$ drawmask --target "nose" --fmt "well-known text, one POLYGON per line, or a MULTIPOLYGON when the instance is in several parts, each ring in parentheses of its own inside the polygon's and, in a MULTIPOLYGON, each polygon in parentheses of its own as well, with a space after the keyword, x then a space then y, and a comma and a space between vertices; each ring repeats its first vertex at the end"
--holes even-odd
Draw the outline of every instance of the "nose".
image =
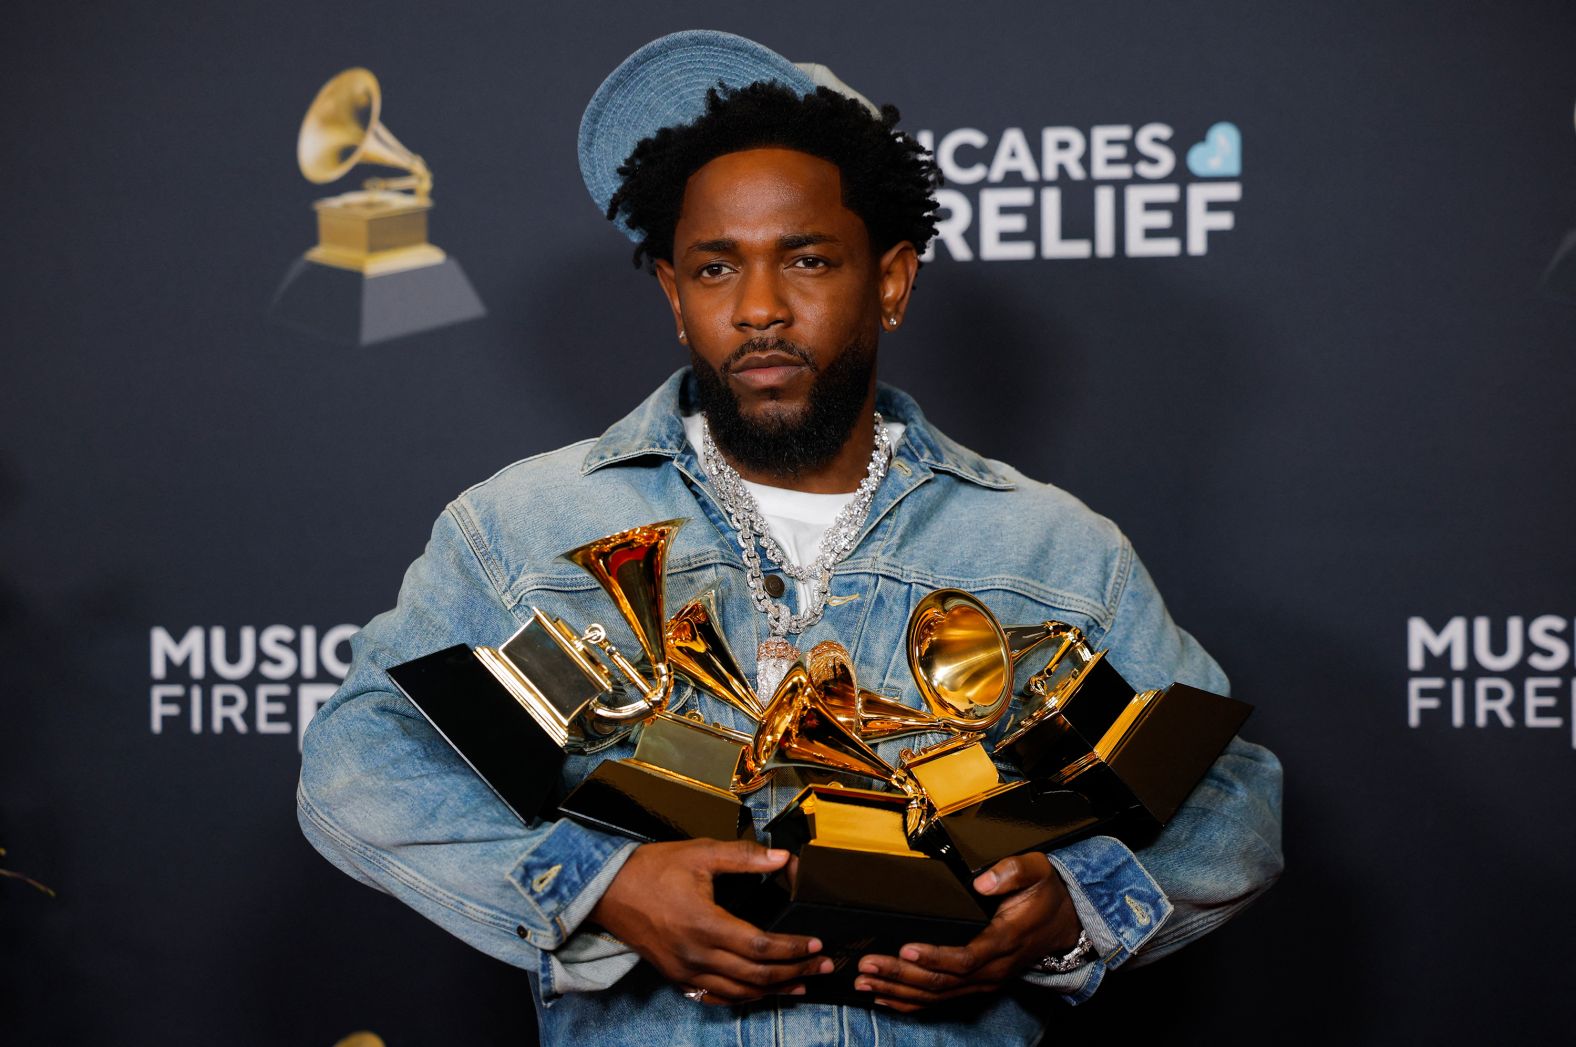
POLYGON ((780 275, 774 266, 748 268, 737 283, 738 290, 733 319, 735 329, 762 331, 781 325, 786 326, 792 323, 792 312, 783 293, 780 275))

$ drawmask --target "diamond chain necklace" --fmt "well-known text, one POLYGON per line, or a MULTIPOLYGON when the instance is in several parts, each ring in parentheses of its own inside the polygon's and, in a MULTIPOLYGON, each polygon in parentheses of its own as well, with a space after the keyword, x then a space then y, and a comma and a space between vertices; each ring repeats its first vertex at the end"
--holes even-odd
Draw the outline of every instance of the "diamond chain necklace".
POLYGON ((754 605, 767 616, 771 638, 781 638, 790 633, 800 633, 821 620, 830 591, 831 568, 852 549, 891 459, 892 449, 879 412, 874 413, 874 445, 866 475, 851 499, 846 503, 822 537, 814 562, 802 566, 793 562, 773 538, 758 504, 742 477, 718 452, 703 413, 701 428, 701 461, 721 504, 735 529, 745 564, 747 585, 754 605), (807 587, 805 609, 796 615, 768 595, 757 543, 784 572, 807 587))

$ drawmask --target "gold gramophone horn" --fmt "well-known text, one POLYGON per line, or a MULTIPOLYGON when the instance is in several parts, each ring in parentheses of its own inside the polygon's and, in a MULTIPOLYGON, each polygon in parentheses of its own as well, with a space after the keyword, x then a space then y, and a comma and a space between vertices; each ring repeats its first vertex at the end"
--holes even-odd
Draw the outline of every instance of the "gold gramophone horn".
POLYGON ((607 641, 603 627, 593 622, 582 639, 598 646, 641 693, 641 700, 618 708, 598 708, 597 715, 603 719, 616 720, 646 715, 664 705, 673 685, 666 652, 663 589, 666 553, 674 533, 687 521, 676 519, 637 527, 595 540, 561 555, 592 575, 614 602, 640 644, 654 682, 607 641))
POLYGON ((433 177, 422 158, 404 146, 380 120, 381 92, 377 79, 368 69, 350 68, 330 79, 319 91, 303 120, 298 137, 298 163, 305 178, 320 185, 340 179, 359 163, 369 163, 409 171, 409 178, 368 180, 367 189, 413 189, 416 201, 429 201, 433 177))
POLYGON ((858 687, 848 650, 840 642, 829 640, 816 644, 809 653, 809 673, 828 710, 845 726, 865 740, 881 740, 915 734, 950 730, 947 726, 925 711, 908 707, 902 701, 858 687))
POLYGON ((924 597, 911 616, 907 636, 908 663, 928 707, 943 725, 957 730, 984 731, 995 725, 1010 704, 1014 671, 1020 660, 1052 638, 1063 641, 1058 656, 1083 639, 1078 628, 1052 620, 1033 625, 1003 627, 992 612, 976 596, 959 589, 938 589, 924 597))
POLYGON ((680 609, 666 624, 666 655, 673 669, 702 691, 731 705, 758 722, 762 709, 758 696, 741 669, 718 624, 715 590, 707 590, 680 609))
POLYGON ((666 661, 664 650, 664 606, 663 583, 667 550, 673 536, 687 521, 677 519, 641 526, 601 538, 563 553, 562 557, 590 573, 613 600, 633 631, 649 663, 653 666, 666 661))
POLYGON ((893 768, 837 719, 815 687, 803 662, 797 660, 789 669, 763 713, 754 738, 741 757, 735 788, 740 791, 756 788, 776 768, 797 766, 874 778, 914 797, 914 784, 906 773, 893 768))
POLYGON ((956 589, 938 589, 924 597, 909 618, 906 648, 911 671, 930 712, 950 729, 982 732, 995 724, 1010 703, 1013 680, 1013 660, 1009 639, 992 612, 972 594, 956 589))

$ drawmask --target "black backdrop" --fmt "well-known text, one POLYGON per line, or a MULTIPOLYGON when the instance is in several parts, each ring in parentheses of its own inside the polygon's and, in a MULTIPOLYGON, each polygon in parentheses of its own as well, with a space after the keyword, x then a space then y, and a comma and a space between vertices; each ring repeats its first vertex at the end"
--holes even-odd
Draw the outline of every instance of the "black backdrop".
MULTIPOLYGON (((332 870, 298 836, 292 803, 297 731, 345 651, 329 631, 384 609, 446 500, 512 459, 602 431, 680 362, 657 291, 584 196, 572 148, 581 107, 607 70, 642 42, 678 27, 723 27, 832 68, 872 98, 901 105, 906 127, 953 139, 971 261, 941 247, 882 366, 956 439, 1072 490, 1128 530, 1181 621, 1203 640, 1258 709, 1247 733, 1285 760, 1288 874, 1260 905, 1208 941, 1151 969, 1114 979, 1052 1035, 1132 1032, 1186 1042, 1245 1042, 1288 1031, 1366 1042, 1460 1042, 1510 1031, 1529 1042, 1567 1042, 1575 849, 1567 818, 1576 761, 1572 540, 1576 308, 1539 280, 1576 219, 1576 18, 1565 4, 1405 3, 1295 12, 1260 3, 878 3, 719 15, 708 4, 292 3, 54 4, 10 12, 0 46, 6 354, 0 452, 1 862, 56 887, 56 899, 0 879, 0 995, 10 1042, 329 1044, 357 1027, 403 1044, 532 1042, 525 980, 332 870), (437 174, 431 239, 460 260, 490 311, 485 319, 367 348, 337 347, 265 322, 273 288, 312 238, 311 187, 293 165, 296 127, 319 84, 351 64, 382 79, 387 123, 437 174), (1045 178, 1041 131, 1167 125, 1174 168, 1161 177, 1045 178), (1186 243, 1188 186, 1237 186, 1205 253, 1143 258, 1125 240, 1133 187, 1186 243), (1040 246, 1046 187, 1060 189, 1064 238, 1092 236, 1100 187, 1109 187, 1117 218, 1113 257, 987 259, 985 211, 1002 213, 993 239, 1040 246), (1222 120, 1238 129, 1240 174, 1193 174, 1188 148, 1222 120), (186 641, 220 629, 227 659, 272 626, 259 664, 198 669, 186 641), (972 183, 1016 127, 1035 155, 972 183)), ((1128 163, 1144 158, 1119 131, 1102 133, 1128 163)))

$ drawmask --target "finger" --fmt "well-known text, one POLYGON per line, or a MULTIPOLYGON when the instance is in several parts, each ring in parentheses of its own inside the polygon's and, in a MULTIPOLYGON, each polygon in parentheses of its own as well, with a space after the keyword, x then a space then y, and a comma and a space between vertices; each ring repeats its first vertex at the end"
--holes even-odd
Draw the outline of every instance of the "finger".
POLYGON ((822 951, 823 945, 820 939, 806 936, 774 934, 762 930, 747 922, 729 914, 719 908, 713 921, 698 930, 697 937, 703 943, 751 961, 762 963, 796 962, 818 954, 822 951))
POLYGON ((724 1006, 748 1003, 762 998, 766 994, 757 987, 744 985, 717 974, 708 972, 690 978, 682 985, 677 987, 683 992, 691 988, 705 990, 704 995, 693 1001, 699 1004, 714 1006, 724 1006))
POLYGON ((1051 874, 1053 868, 1045 855, 1036 852, 1002 859, 973 880, 975 889, 982 894, 992 896, 1010 894, 1035 886, 1051 874))
POLYGON ((771 996, 803 996, 807 990, 803 981, 787 981, 763 986, 743 983, 716 972, 704 972, 693 976, 680 985, 681 992, 693 989, 705 989, 706 993, 693 1002, 714 1006, 723 1006, 749 1003, 771 996))
POLYGON ((1016 951, 1016 937, 1002 933, 1002 929, 990 924, 967 944, 960 946, 938 946, 920 943, 910 943, 899 949, 899 958, 927 969, 963 976, 968 976, 1016 951))
POLYGON ((860 975, 853 984, 856 991, 870 993, 878 1001, 883 1000, 912 1005, 930 1005, 965 996, 997 991, 1000 983, 993 981, 963 983, 944 991, 931 991, 903 983, 867 975, 860 975))
POLYGON ((964 984, 964 978, 958 974, 946 971, 928 968, 896 957, 876 955, 861 957, 858 966, 860 977, 855 981, 866 980, 886 985, 899 985, 931 994, 946 992, 964 984))
POLYGON ((982 962, 980 953, 972 941, 969 945, 954 947, 943 947, 915 944, 904 945, 899 953, 899 959, 927 970, 962 976, 972 973, 982 962))
POLYGON ((725 951, 715 950, 699 958, 698 966, 741 984, 754 987, 764 992, 781 992, 807 978, 830 973, 836 965, 830 958, 818 956, 794 963, 783 964, 755 962, 725 951))
POLYGON ((781 849, 769 849, 751 840, 731 841, 696 841, 702 851, 701 865, 713 873, 728 872, 747 872, 766 873, 776 871, 788 861, 789 853, 781 849))

